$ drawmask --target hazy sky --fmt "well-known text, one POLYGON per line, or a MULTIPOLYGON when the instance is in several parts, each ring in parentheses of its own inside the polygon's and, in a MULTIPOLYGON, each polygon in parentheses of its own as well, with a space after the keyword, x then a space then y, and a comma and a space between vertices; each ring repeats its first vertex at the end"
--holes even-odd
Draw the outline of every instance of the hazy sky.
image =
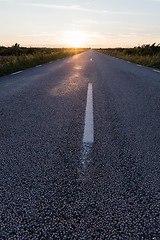
POLYGON ((17 42, 24 46, 35 46, 58 47, 83 46, 86 47, 131 47, 149 43, 160 43, 160 0, 0 0, 0 45, 10 46, 17 42))

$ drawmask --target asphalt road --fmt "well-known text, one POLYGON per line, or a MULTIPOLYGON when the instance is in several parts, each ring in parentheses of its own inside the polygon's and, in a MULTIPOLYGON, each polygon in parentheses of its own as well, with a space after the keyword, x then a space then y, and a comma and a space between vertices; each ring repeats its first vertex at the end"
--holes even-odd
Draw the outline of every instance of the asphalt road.
POLYGON ((121 240, 160 239, 160 104, 160 73, 150 68, 139 66, 90 50, 90 51, 71 57, 50 63, 15 74, 0 78, 0 154, 2 171, 1 172, 1 239, 105 239, 121 240), (92 83, 93 95, 94 140, 90 154, 90 160, 84 170, 81 161, 88 83, 92 83))

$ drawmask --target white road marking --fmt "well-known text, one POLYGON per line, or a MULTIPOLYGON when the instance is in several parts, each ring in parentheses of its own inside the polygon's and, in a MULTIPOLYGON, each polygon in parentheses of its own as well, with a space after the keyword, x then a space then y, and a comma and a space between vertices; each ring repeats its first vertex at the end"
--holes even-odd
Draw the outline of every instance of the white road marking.
POLYGON ((87 100, 85 116, 85 126, 84 130, 83 143, 93 143, 94 141, 94 134, 93 117, 93 96, 92 87, 92 83, 89 83, 88 85, 87 100))
POLYGON ((19 71, 14 73, 10 74, 12 75, 15 75, 20 73, 24 71, 19 71))
POLYGON ((37 65, 36 68, 43 66, 41 65, 37 65))
POLYGON ((137 64, 138 67, 142 67, 142 65, 137 64))
MULTIPOLYGON (((84 169, 81 171, 81 175, 82 173, 84 174, 83 170, 85 170, 86 168, 87 162, 88 164, 91 160, 91 155, 94 139, 94 129, 93 112, 93 94, 92 83, 89 83, 88 86, 87 99, 85 115, 85 124, 84 129, 83 140, 81 148, 81 154, 80 161, 83 168, 84 169)), ((80 179, 83 180, 84 180, 84 176, 82 179, 80 175, 80 179)))
POLYGON ((160 73, 160 71, 158 70, 153 69, 154 72, 160 73))

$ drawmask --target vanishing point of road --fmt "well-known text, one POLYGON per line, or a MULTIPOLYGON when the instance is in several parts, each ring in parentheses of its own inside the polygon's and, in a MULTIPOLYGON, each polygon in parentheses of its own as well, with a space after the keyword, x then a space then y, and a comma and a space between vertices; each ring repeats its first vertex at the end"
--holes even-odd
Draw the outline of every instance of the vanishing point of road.
POLYGON ((42 65, 0 78, 0 131, 1 185, 1 239, 76 239, 81 240, 85 239, 130 240, 160 240, 160 234, 160 85, 160 72, 156 70, 111 57, 95 51, 89 51, 64 59, 42 65))

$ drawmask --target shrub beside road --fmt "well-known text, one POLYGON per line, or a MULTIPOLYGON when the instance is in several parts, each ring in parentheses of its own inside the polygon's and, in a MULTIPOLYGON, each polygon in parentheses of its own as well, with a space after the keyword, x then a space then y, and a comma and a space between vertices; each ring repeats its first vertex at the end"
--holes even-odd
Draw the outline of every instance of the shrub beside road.
POLYGON ((96 50, 103 53, 128 61, 146 66, 155 68, 160 69, 160 44, 156 45, 155 43, 151 45, 143 45, 138 47, 130 48, 117 48, 99 49, 94 49, 96 50))
POLYGON ((15 72, 26 69, 27 68, 33 67, 37 65, 45 63, 59 59, 77 54, 87 50, 89 49, 81 48, 30 48, 20 47, 20 45, 16 43, 16 44, 11 47, 0 47, 0 76, 6 75, 15 72))

